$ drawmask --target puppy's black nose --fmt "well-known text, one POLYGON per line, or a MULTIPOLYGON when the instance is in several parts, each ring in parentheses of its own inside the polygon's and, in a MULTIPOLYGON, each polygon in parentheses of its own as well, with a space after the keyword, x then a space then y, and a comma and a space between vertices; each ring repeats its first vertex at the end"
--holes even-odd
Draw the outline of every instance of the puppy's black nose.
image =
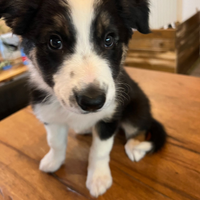
POLYGON ((104 91, 103 90, 93 86, 89 86, 84 90, 80 92, 75 92, 75 94, 76 100, 79 106, 85 111, 93 112, 98 110, 98 109, 102 108, 106 100, 106 96, 104 91))

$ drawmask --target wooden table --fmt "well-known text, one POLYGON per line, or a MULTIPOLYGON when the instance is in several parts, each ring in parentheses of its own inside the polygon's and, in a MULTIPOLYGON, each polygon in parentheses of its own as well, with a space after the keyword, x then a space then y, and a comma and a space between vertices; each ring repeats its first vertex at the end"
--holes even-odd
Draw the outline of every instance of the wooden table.
MULTIPOLYGON (((152 109, 155 117, 165 124, 168 134, 168 142, 164 149, 160 152, 146 157, 138 163, 134 163, 129 160, 125 154, 124 149, 125 140, 122 134, 118 135, 115 140, 115 144, 111 156, 111 167, 114 183, 104 196, 99 197, 100 200, 165 200, 169 199, 180 200, 195 200, 200 199, 200 79, 196 78, 171 74, 128 68, 128 72, 141 86, 150 98, 152 103, 152 109)), ((38 170, 39 160, 46 154, 49 149, 47 145, 45 131, 42 124, 34 117, 30 108, 27 108, 0 122, 0 199, 13 200, 77 200, 94 199, 89 194, 85 186, 87 166, 87 160, 89 149, 91 142, 91 136, 75 136, 71 131, 69 139, 66 162, 56 173, 50 174, 46 174, 38 170)))
POLYGON ((27 71, 28 69, 26 68, 28 67, 22 64, 18 64, 20 65, 16 65, 11 68, 12 69, 0 71, 0 82, 6 81, 15 77, 27 71))

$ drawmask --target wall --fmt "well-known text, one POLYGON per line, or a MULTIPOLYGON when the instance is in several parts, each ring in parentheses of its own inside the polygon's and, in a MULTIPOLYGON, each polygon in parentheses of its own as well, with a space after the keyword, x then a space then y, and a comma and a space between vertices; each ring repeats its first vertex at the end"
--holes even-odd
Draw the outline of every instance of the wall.
POLYGON ((150 0, 150 11, 151 9, 150 18, 150 25, 152 29, 158 29, 170 23, 180 21, 178 22, 183 22, 189 18, 196 13, 196 12, 198 8, 200 11, 200 0, 150 0))
POLYGON ((197 9, 200 10, 200 0, 182 0, 182 21, 185 21, 186 20, 196 13, 197 9))
POLYGON ((153 29, 158 29, 172 22, 175 22, 177 19, 177 0, 150 0, 150 11, 151 9, 150 18, 150 27, 153 29))

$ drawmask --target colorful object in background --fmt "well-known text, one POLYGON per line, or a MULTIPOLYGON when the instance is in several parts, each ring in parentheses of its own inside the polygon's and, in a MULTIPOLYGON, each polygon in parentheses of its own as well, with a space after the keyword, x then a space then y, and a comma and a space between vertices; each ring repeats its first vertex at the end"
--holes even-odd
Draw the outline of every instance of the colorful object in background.
POLYGON ((11 62, 16 59, 21 57, 21 54, 19 49, 19 45, 20 41, 18 36, 14 35, 11 33, 5 33, 7 34, 0 35, 0 52, 3 59, 3 60, 0 64, 0 70, 7 70, 11 68, 12 67, 11 62))
POLYGON ((24 49, 21 49, 21 53, 22 59, 24 65, 28 65, 29 61, 28 63, 28 59, 23 50, 24 49))
POLYGON ((7 70, 11 68, 12 66, 9 61, 2 61, 4 62, 0 62, 0 70, 7 70))
POLYGON ((6 34, 0 35, 0 52, 2 56, 2 57, 4 60, 8 60, 10 61, 21 57, 21 54, 19 46, 20 42, 19 37, 15 35, 12 34, 12 33, 8 33, 6 34))
POLYGON ((14 64, 18 64, 22 62, 23 62, 24 65, 28 65, 28 59, 23 50, 23 49, 20 48, 20 41, 18 36, 11 34, 13 33, 8 33, 6 34, 0 35, 0 53, 2 56, 3 60, 0 64, 0 70, 6 70, 11 68, 14 64), (12 62, 12 65, 11 64, 12 62))

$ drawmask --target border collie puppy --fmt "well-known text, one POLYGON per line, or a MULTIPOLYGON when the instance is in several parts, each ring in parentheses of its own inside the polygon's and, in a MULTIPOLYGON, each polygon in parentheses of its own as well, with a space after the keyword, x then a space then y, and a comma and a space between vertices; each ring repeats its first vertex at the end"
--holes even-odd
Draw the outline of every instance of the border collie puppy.
POLYGON ((39 120, 44 123, 47 133, 47 138, 50 150, 41 161, 39 168, 45 172, 54 172, 64 163, 66 154, 68 129, 72 128, 76 133, 83 133, 91 130, 93 137, 93 142, 90 150, 88 171, 86 185, 92 195, 96 197, 104 193, 112 184, 112 178, 109 166, 109 155, 113 145, 115 135, 120 127, 124 129, 127 140, 125 147, 126 153, 131 160, 136 162, 143 158, 146 153, 158 151, 165 142, 166 134, 163 126, 151 116, 149 100, 136 83, 131 79, 123 68, 123 64, 127 49, 128 43, 132 35, 132 29, 136 29, 140 32, 145 34, 150 32, 148 22, 149 15, 148 0, 24 0, 0 0, 0 15, 12 29, 14 34, 20 35, 22 39, 22 46, 30 61, 30 81, 32 89, 32 104, 34 112, 39 120), (143 134, 145 139, 137 138, 143 134), (151 137, 147 139, 149 132, 151 137))

